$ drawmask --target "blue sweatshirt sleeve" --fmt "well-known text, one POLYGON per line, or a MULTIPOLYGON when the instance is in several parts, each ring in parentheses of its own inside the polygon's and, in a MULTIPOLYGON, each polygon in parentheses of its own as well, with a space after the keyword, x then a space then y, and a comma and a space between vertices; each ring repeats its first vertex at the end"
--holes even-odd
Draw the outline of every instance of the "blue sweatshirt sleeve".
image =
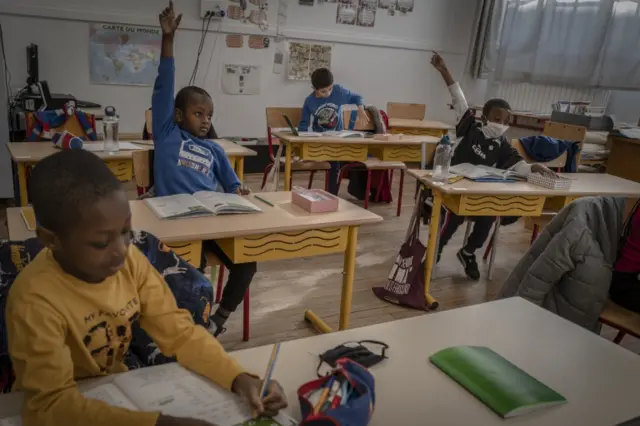
POLYGON ((173 57, 161 57, 158 69, 158 75, 155 81, 152 99, 152 134, 155 141, 164 139, 162 136, 168 133, 174 124, 173 116, 174 114, 174 96, 175 62, 173 57))
POLYGON ((310 131, 309 127, 311 122, 311 109, 309 105, 309 98, 307 98, 304 103, 302 111, 301 119, 298 125, 298 130, 301 131, 310 131))
POLYGON ((217 180, 222 186, 225 193, 235 193, 237 189, 241 186, 239 179, 234 170, 227 156, 224 151, 219 145, 215 144, 214 151, 218 165, 215 170, 217 180))
POLYGON ((353 104, 359 106, 364 104, 363 97, 358 94, 347 89, 340 85, 334 85, 334 91, 338 90, 340 94, 341 104, 353 104))

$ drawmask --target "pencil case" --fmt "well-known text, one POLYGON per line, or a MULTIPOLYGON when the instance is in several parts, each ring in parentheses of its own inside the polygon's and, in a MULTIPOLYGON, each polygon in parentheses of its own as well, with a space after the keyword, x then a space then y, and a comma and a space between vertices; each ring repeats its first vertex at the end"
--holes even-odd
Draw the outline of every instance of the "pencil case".
MULTIPOLYGON (((305 384, 298 389, 298 395, 302 416, 301 426, 365 426, 369 424, 375 405, 375 383, 374 378, 366 368, 351 360, 344 358, 337 361, 337 365, 331 374, 305 384), (311 396, 322 392, 330 382, 344 382, 346 381, 351 389, 344 401, 336 405, 330 405, 336 397, 330 393, 327 400, 330 407, 322 409, 318 412, 314 412, 314 402, 310 400, 311 396)), ((344 395, 339 395, 341 400, 344 395)))

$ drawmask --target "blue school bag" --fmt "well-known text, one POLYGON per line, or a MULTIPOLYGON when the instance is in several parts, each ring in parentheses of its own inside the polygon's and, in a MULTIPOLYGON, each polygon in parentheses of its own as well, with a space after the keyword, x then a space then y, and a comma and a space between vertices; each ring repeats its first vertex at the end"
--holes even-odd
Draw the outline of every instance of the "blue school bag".
POLYGON ((346 358, 343 358, 337 361, 337 366, 331 374, 302 385, 298 390, 298 395, 302 416, 301 426, 364 426, 368 425, 373 414, 375 403, 375 379, 366 368, 357 363, 346 358), (340 405, 335 408, 330 408, 314 414, 314 408, 309 399, 310 395, 324 387, 333 376, 335 380, 346 380, 354 390, 344 405, 340 405))

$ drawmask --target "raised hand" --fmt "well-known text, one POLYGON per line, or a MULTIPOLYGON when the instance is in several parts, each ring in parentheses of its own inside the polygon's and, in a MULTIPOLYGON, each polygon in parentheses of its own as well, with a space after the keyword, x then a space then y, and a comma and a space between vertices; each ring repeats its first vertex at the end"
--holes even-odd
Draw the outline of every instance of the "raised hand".
POLYGON ((441 55, 436 52, 435 51, 431 59, 431 63, 438 71, 442 72, 448 69, 445 62, 441 55))
POLYGON ((179 25, 182 18, 182 13, 176 16, 173 5, 173 1, 169 1, 169 6, 165 8, 159 16, 160 25, 162 29, 163 35, 174 35, 179 25))

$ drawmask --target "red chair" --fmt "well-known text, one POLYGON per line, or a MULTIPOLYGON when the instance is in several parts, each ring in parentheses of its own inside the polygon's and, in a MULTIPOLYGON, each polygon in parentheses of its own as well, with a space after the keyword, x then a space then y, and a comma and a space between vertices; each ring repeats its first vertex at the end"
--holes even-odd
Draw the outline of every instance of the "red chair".
MULTIPOLYGON (((364 167, 367 171, 367 177, 364 204, 364 208, 368 209, 373 174, 374 170, 387 173, 379 173, 376 196, 374 198, 374 202, 379 202, 382 191, 386 189, 391 190, 394 170, 400 170, 400 185, 398 194, 397 217, 401 214, 404 181, 406 166, 403 162, 386 161, 382 161, 375 158, 370 158, 363 162, 355 162, 344 165, 340 170, 338 178, 338 189, 342 180, 349 170, 360 167, 364 167), (388 188, 385 188, 385 174, 388 178, 388 188)), ((353 126, 356 131, 375 131, 375 126, 368 110, 367 113, 370 119, 368 125, 360 126, 357 123, 353 126)), ((343 113, 343 120, 345 124, 351 122, 352 110, 345 110, 343 113)))
MULTIPOLYGON (((289 128, 287 123, 282 114, 286 114, 294 125, 299 123, 302 112, 302 108, 296 107, 267 107, 266 112, 268 151, 271 162, 265 167, 261 188, 264 188, 269 173, 273 167, 275 162, 275 156, 273 146, 276 139, 272 137, 272 130, 280 128, 289 128)), ((329 162, 321 161, 302 161, 293 159, 292 164, 292 174, 298 172, 310 172, 308 188, 312 187, 314 177, 316 172, 321 171, 325 171, 325 190, 328 190, 328 181, 329 173, 331 168, 329 162)), ((279 160, 284 163, 284 156, 279 160)))

